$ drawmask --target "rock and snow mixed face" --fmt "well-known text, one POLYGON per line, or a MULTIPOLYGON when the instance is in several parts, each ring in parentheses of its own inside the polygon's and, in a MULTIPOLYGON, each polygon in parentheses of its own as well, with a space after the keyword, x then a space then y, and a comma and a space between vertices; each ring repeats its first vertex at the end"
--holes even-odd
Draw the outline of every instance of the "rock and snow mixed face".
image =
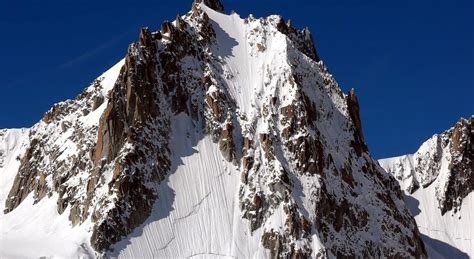
POLYGON ((97 130, 100 117, 107 105, 108 92, 112 89, 124 62, 122 60, 98 78, 77 98, 57 104, 45 114, 44 119, 29 129, 0 130, 0 208, 0 257, 27 257, 56 256, 68 258, 93 254, 89 244, 91 223, 85 220, 81 226, 71 227, 78 221, 74 216, 72 205, 80 203, 84 198, 86 188, 84 184, 91 175, 90 170, 92 166, 87 154, 94 148, 97 137, 97 130))
POLYGON ((473 197, 474 183, 474 115, 469 119, 460 119, 454 127, 440 134, 435 135, 425 142, 421 146, 415 154, 379 160, 381 166, 388 172, 394 175, 407 195, 406 199, 407 205, 413 214, 422 233, 430 255, 448 257, 453 254, 474 256, 474 243, 472 239, 474 235, 474 227, 471 222, 474 209, 474 201, 473 197))
MULTIPOLYGON (((399 185, 370 156, 363 137, 357 98, 353 90, 347 95, 343 93, 316 53, 309 31, 294 29, 279 16, 241 18, 236 14, 226 15, 220 1, 195 1, 190 12, 172 22, 164 22, 157 33, 142 28, 139 41, 130 45, 126 57, 76 99, 58 104, 22 138, 26 146, 18 152, 20 159, 8 173, 16 178, 9 183, 5 205, 5 214, 0 216, 10 227, 15 222, 12 216, 19 211, 35 210, 44 203, 57 210, 51 213, 59 220, 68 219, 76 234, 72 235, 77 248, 43 255, 80 253, 84 254, 107 253, 112 256, 140 257, 230 256, 246 258, 361 256, 425 257, 425 250, 414 220, 405 207, 399 185)), ((1 232, 0 240, 12 242, 7 232, 1 232)))

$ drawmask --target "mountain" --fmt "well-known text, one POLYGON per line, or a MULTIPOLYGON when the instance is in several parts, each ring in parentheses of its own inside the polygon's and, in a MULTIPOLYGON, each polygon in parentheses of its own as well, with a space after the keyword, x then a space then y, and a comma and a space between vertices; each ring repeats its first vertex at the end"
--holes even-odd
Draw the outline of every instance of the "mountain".
POLYGON ((35 256, 153 258, 199 257, 280 258, 339 257, 356 255, 362 257, 426 257, 426 251, 414 219, 404 204, 402 192, 396 180, 371 157, 364 139, 355 90, 344 94, 319 57, 308 29, 297 30, 279 16, 240 18, 237 13, 225 14, 223 5, 217 0, 198 0, 193 3, 191 11, 172 22, 164 22, 158 32, 142 28, 138 41, 130 45, 124 59, 98 78, 77 98, 57 104, 46 113, 42 120, 27 130, 2 130, 1 200, 3 211, 0 215, 0 257, 35 256))
POLYGON ((450 129, 434 136, 422 144, 415 154, 379 160, 380 164, 388 172, 394 175, 407 195, 405 199, 406 203, 416 220, 430 255, 437 256, 451 257, 455 255, 459 257, 474 257, 474 226, 471 219, 474 213, 474 115, 469 119, 461 119, 450 129))

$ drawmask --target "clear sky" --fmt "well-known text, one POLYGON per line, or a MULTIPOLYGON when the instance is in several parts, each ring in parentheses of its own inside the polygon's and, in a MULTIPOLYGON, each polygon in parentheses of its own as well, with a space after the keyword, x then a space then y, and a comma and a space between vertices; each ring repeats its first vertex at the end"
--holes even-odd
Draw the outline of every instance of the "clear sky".
MULTIPOLYGON (((293 0, 289 1, 275 0, 244 1, 239 0, 222 0, 227 11, 235 10, 244 17, 251 13, 257 16, 280 14, 292 20, 294 25, 300 28, 307 25, 313 33, 319 54, 335 76, 344 91, 355 88, 361 104, 361 113, 366 140, 373 155, 379 158, 414 152, 421 143, 435 133, 441 132, 450 127, 461 117, 467 117, 474 114, 474 14, 473 1, 402 0, 397 1, 361 0, 293 0)), ((0 90, 0 128, 29 127, 39 120, 46 111, 56 102, 75 97, 91 81, 124 56, 129 43, 137 39, 140 27, 147 26, 156 31, 163 20, 173 20, 177 13, 182 14, 190 10, 191 0, 160 1, 140 0, 127 1, 51 0, 10 1, 0 0, 0 90)))

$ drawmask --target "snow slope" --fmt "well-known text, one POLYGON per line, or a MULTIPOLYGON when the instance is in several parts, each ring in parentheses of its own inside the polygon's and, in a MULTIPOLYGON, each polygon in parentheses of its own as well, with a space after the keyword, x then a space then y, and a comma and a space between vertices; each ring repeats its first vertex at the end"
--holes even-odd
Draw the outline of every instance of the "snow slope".
POLYGON ((45 199, 33 206, 33 200, 31 195, 12 213, 5 215, 3 213, 4 204, 14 178, 18 170, 20 162, 16 158, 25 151, 28 141, 29 129, 14 129, 0 131, 0 152, 3 162, 0 168, 0 258, 52 256, 71 257, 88 254, 86 247, 82 250, 78 250, 78 242, 87 242, 88 238, 88 234, 82 229, 77 228, 71 232, 70 222, 66 215, 62 217, 57 214, 56 203, 54 199, 45 199))
POLYGON ((114 247, 115 252, 110 255, 122 258, 175 258, 185 255, 200 258, 225 257, 254 258, 261 258, 265 251, 260 245, 258 232, 251 236, 239 213, 238 202, 238 184, 240 175, 235 165, 224 160, 218 147, 210 138, 195 130, 191 119, 186 114, 178 114, 174 121, 171 143, 173 157, 171 173, 165 181, 160 185, 159 199, 154 207, 152 215, 143 225, 114 247))
POLYGON ((264 92, 264 82, 266 74, 266 68, 272 65, 278 64, 279 69, 288 65, 286 50, 287 45, 286 36, 280 33, 274 33, 273 37, 263 38, 261 34, 255 32, 259 30, 258 23, 246 22, 236 13, 228 15, 217 12, 202 4, 200 7, 204 10, 209 17, 213 28, 216 33, 217 44, 215 44, 213 52, 224 61, 224 73, 226 76, 227 87, 230 91, 231 96, 236 100, 239 111, 252 117, 254 110, 252 107, 260 107, 259 95, 264 92), (254 49, 257 48, 265 48, 266 51, 261 52, 254 49), (258 43, 260 47, 256 47, 258 43))
POLYGON ((59 215, 57 211, 56 201, 54 196, 42 200, 35 205, 31 195, 16 209, 7 215, 0 214, 0 258, 31 257, 29 258, 48 257, 71 258, 85 257, 83 258, 93 257, 94 252, 90 248, 89 243, 90 235, 87 223, 75 228, 71 228, 71 223, 66 214, 59 215))
POLYGON ((431 257, 437 253, 441 255, 445 258, 452 258, 454 257, 461 258, 469 256, 474 258, 474 223, 471 216, 474 215, 474 193, 471 193, 468 197, 463 200, 461 210, 455 213, 449 212, 444 215, 441 215, 435 196, 435 186, 431 184, 428 188, 417 191, 406 198, 407 205, 414 216, 420 231, 424 236, 422 237, 426 245, 429 246, 428 253, 431 257))

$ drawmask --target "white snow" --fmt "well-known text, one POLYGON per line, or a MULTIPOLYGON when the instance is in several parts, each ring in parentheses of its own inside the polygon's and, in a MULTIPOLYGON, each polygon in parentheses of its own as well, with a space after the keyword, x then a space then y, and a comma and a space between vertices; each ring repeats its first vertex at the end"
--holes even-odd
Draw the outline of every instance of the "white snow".
MULTIPOLYGON (((125 59, 122 59, 112 67, 97 78, 101 81, 102 91, 102 95, 106 98, 103 98, 107 100, 109 92, 113 88, 121 70, 121 69, 125 62, 125 59)), ((82 122, 83 120, 86 125, 96 125, 100 118, 103 112, 107 106, 107 101, 105 101, 98 108, 86 116, 82 118, 82 122)), ((90 85, 88 89, 93 90, 94 85, 90 85)))
POLYGON ((217 145, 213 143, 209 136, 203 136, 201 132, 196 132, 191 119, 186 115, 180 114, 175 117, 171 142, 173 160, 171 173, 160 185, 159 197, 156 203, 150 218, 125 239, 114 246, 114 251, 110 256, 122 258, 180 258, 184 257, 209 258, 215 258, 219 257, 228 258, 236 257, 243 258, 261 258, 264 252, 260 246, 259 235, 250 236, 247 223, 241 219, 238 201, 238 184, 240 180, 240 174, 234 165, 224 160, 217 145))
POLYGON ((208 14, 217 37, 217 43, 213 52, 225 63, 228 70, 223 72, 231 75, 228 82, 232 97, 236 99, 241 109, 245 112, 249 111, 251 99, 254 99, 254 84, 253 80, 257 82, 262 80, 257 80, 262 77, 257 75, 255 60, 249 58, 249 51, 247 50, 246 29, 244 22, 237 14, 227 15, 219 13, 201 4, 201 8, 208 14))
POLYGON ((0 131, 0 154, 4 166, 0 166, 0 258, 53 256, 66 258, 84 256, 88 255, 88 235, 85 230, 87 223, 80 228, 71 229, 70 222, 66 215, 58 216, 56 203, 57 197, 46 198, 34 206, 32 195, 28 196, 14 211, 5 215, 3 212, 6 199, 14 179, 17 173, 20 162, 17 157, 24 153, 27 148, 29 129, 14 129, 0 131), (84 247, 80 245, 84 243, 84 247))
POLYGON ((50 198, 46 198, 34 205, 32 195, 30 195, 15 210, 5 215, 0 213, 0 258, 14 258, 18 257, 25 258, 53 257, 58 258, 86 258, 93 257, 93 250, 91 250, 89 243, 90 234, 87 229, 90 224, 86 223, 78 227, 72 228, 67 213, 58 214, 56 205, 57 195, 54 195, 50 198))
POLYGON ((426 245, 432 250, 447 258, 457 255, 467 254, 472 258, 474 255, 474 243, 473 239, 474 233, 474 223, 471 216, 474 215, 474 193, 469 194, 463 201, 460 211, 456 213, 448 212, 442 216, 438 204, 435 193, 435 185, 431 184, 428 188, 418 190, 410 196, 406 196, 406 204, 414 216, 421 234, 424 234, 423 239, 426 245))
MULTIPOLYGON (((217 42, 214 46, 213 53, 223 62, 223 74, 226 79, 225 83, 231 95, 236 102, 240 112, 245 114, 251 118, 256 116, 254 107, 261 107, 260 103, 269 97, 263 94, 274 93, 277 86, 277 81, 270 85, 271 82, 264 82, 269 78, 268 74, 274 73, 281 77, 287 76, 290 70, 287 59, 287 41, 286 36, 279 32, 274 26, 268 25, 263 25, 263 19, 258 20, 249 18, 245 21, 236 13, 228 15, 217 12, 201 4, 200 6, 207 14, 216 33, 217 42), (266 50, 259 50, 257 44, 264 47, 266 50), (273 69, 278 68, 278 71, 268 71, 269 67, 273 69), (269 33, 272 37, 264 37, 269 33)), ((266 19, 279 19, 275 15, 266 19)), ((289 97, 289 94, 282 94, 282 96, 289 97)))
POLYGON ((425 188, 421 186, 412 194, 405 192, 405 202, 414 217, 421 232, 430 257, 435 258, 443 258, 462 257, 467 255, 474 257, 474 223, 471 219, 474 214, 474 192, 463 199, 461 209, 457 212, 449 211, 442 215, 439 206, 438 197, 442 196, 442 189, 445 187, 449 173, 448 167, 449 163, 449 152, 445 152, 441 159, 439 169, 434 175, 424 170, 422 174, 415 172, 416 166, 423 165, 423 159, 418 158, 430 158, 430 153, 433 153, 432 144, 434 137, 423 144, 417 152, 413 155, 409 155, 379 160, 380 164, 387 172, 392 173, 399 182, 403 190, 406 190, 413 180, 423 182, 427 177, 436 179, 430 185, 425 188))

